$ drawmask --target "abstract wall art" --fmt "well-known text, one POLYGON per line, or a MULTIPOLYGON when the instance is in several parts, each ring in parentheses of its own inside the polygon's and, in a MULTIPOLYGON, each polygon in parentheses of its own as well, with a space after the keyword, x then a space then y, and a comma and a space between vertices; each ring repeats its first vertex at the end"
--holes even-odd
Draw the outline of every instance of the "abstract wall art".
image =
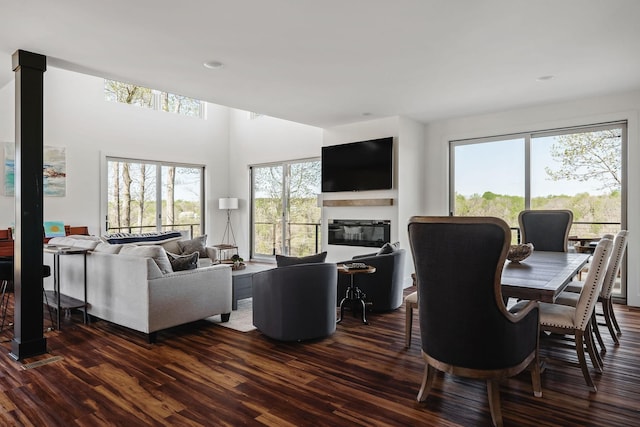
MULTIPOLYGON (((62 197, 66 195, 66 149, 63 147, 43 146, 43 195, 51 197, 62 197)), ((12 142, 4 142, 4 196, 15 196, 15 144, 12 142)))

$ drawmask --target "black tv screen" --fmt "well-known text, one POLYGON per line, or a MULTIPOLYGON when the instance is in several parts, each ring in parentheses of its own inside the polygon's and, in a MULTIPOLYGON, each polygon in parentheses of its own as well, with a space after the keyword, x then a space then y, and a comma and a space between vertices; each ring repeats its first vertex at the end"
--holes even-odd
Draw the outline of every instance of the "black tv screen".
POLYGON ((378 139, 322 147, 321 167, 322 171, 322 192, 359 191, 385 189, 393 189, 393 137, 387 137, 378 139))

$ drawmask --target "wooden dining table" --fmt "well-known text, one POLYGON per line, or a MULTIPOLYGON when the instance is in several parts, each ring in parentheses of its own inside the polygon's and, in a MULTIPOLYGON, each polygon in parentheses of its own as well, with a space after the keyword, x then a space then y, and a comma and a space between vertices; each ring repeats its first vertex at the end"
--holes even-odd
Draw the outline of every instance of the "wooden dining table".
POLYGON ((534 251, 529 257, 518 263, 506 261, 502 274, 502 294, 505 299, 509 297, 553 303, 559 294, 565 289, 568 284, 588 262, 590 255, 582 253, 534 251))

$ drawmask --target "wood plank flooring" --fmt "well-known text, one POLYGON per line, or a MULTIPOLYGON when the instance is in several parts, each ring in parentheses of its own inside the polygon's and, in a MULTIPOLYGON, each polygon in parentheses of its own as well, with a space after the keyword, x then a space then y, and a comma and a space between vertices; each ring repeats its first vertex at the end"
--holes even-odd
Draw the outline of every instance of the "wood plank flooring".
MULTIPOLYGON (((65 321, 62 331, 46 332, 49 353, 18 363, 8 356, 12 331, 3 330, 0 360, 0 425, 15 426, 227 426, 250 425, 285 426, 489 426, 491 422, 484 383, 440 374, 426 403, 415 402, 423 370, 417 316, 414 325, 412 348, 404 348, 404 307, 394 312, 368 315, 370 325, 364 325, 349 313, 330 338, 306 343, 281 343, 267 339, 258 331, 242 333, 202 321, 160 332, 157 344, 147 344, 144 335, 101 321, 84 326, 78 313, 65 321), (24 370, 23 365, 40 361, 44 364, 24 370), (45 363, 57 355, 63 359, 45 363)), ((617 304, 615 309, 623 331, 620 346, 614 348, 608 332, 603 334, 609 350, 604 354, 605 372, 594 376, 599 392, 589 393, 578 367, 550 364, 542 374, 543 398, 533 398, 529 374, 523 374, 501 383, 501 399, 505 426, 640 426, 640 312, 617 304)), ((575 360, 575 350, 568 348, 553 348, 553 354, 575 360)))

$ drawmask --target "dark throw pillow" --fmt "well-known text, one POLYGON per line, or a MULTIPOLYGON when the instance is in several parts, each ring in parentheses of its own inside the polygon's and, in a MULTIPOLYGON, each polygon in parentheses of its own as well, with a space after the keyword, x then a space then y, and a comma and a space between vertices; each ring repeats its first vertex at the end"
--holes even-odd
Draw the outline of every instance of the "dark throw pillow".
POLYGON ((182 240, 177 242, 180 249, 182 255, 188 254, 192 254, 193 252, 197 252, 201 258, 207 258, 207 255, 205 247, 206 243, 207 235, 205 234, 190 240, 182 240))
POLYGON ((377 255, 391 254, 392 253, 396 250, 394 246, 395 245, 393 245, 389 243, 385 243, 379 250, 376 254, 377 255))
POLYGON ((194 252, 188 255, 179 255, 168 252, 167 251, 167 255, 173 271, 180 271, 196 269, 198 266, 199 254, 198 252, 194 252))
POLYGON ((320 253, 303 257, 295 257, 280 255, 276 255, 276 259, 277 267, 289 266, 292 265, 312 263, 324 263, 327 255, 327 251, 320 253))

